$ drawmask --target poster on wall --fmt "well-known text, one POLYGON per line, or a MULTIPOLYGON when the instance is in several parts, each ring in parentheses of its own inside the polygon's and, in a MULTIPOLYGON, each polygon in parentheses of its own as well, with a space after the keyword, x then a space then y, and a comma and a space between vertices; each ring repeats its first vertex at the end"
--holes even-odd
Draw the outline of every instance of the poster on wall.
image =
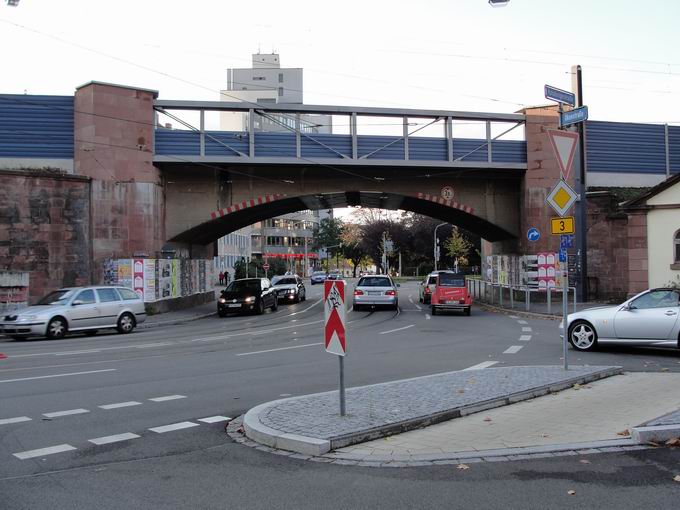
POLYGON ((118 285, 128 288, 132 289, 133 287, 132 260, 128 259, 118 259, 118 285))
POLYGON ((103 276, 102 280, 104 284, 109 285, 118 285, 118 259, 106 259, 103 264, 103 276))
POLYGON ((199 260, 199 277, 198 288, 199 292, 206 292, 206 285, 207 275, 206 273, 208 265, 205 260, 199 260))
POLYGON ((144 262, 144 302, 152 302, 157 300, 156 293, 156 259, 145 259, 144 262))
POLYGON ((539 290, 544 290, 556 287, 557 283, 556 274, 556 262, 557 258, 555 253, 539 253, 537 256, 538 286, 539 290))
POLYGON ((180 261, 173 258, 171 268, 171 297, 180 297, 179 281, 180 271, 180 261))
POLYGON ((172 281, 172 260, 168 259, 158 259, 158 286, 159 290, 158 295, 158 299, 167 299, 172 297, 173 290, 172 281))
POLYGON ((139 295, 141 299, 144 299, 144 259, 133 259, 133 290, 139 295))

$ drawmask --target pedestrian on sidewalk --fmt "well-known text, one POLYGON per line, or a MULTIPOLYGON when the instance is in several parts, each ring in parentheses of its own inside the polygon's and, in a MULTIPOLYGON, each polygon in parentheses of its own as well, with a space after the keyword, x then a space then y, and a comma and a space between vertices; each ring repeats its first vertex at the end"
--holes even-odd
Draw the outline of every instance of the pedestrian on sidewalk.
POLYGON ((219 284, 222 285, 224 284, 224 279, 225 277, 224 272, 220 271, 219 275, 219 284))

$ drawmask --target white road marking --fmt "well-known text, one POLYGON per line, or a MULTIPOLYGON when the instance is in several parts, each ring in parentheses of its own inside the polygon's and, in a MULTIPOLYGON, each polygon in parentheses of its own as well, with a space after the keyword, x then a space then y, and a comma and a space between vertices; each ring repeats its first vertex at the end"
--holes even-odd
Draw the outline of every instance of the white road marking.
POLYGON ((427 314, 426 312, 425 316, 426 320, 430 320, 431 318, 430 314, 427 314))
POLYGON ((498 361, 486 361, 470 367, 463 369, 463 371, 475 370, 480 369, 484 369, 494 365, 498 363, 498 361))
POLYGON ((150 348, 155 347, 172 345, 172 343, 170 342, 163 342, 159 343, 145 344, 135 346, 135 348, 139 349, 150 348))
POLYGON ((511 346, 502 353, 505 354, 514 354, 521 350, 524 347, 522 346, 511 346))
POLYGON ((231 419, 230 417, 220 416, 215 416, 211 417, 208 417, 196 420, 201 422, 210 424, 219 422, 230 421, 231 419))
POLYGON ((532 332, 532 328, 530 327, 522 327, 522 331, 525 332, 532 332))
POLYGON ((517 322, 520 324, 527 324, 529 323, 525 320, 518 320, 517 322))
POLYGON ((317 343, 308 344, 286 347, 273 349, 257 351, 242 353, 236 354, 236 356, 245 356, 249 355, 265 353, 285 350, 302 348, 307 347, 314 346, 323 345, 323 342, 319 342, 317 343))
POLYGON ((101 350, 99 349, 93 349, 89 350, 72 351, 56 353, 55 352, 55 356, 63 356, 75 354, 79 354, 94 353, 101 352, 101 350))
POLYGON ((387 334, 399 331, 405 330, 415 326, 416 325, 412 324, 407 326, 390 330, 378 333, 382 335, 384 334, 387 334))
POLYGON ((154 402, 161 402, 180 399, 187 398, 186 396, 180 395, 171 395, 169 396, 165 396, 159 397, 151 398, 147 399, 154 402))
POLYGON ((99 408, 107 410, 110 409, 114 409, 133 406, 139 405, 143 405, 142 404, 141 402, 133 401, 126 401, 128 402, 123 402, 111 404, 102 405, 98 406, 99 408))
POLYGON ((60 417, 64 416, 89 413, 91 411, 81 408, 77 408, 79 409, 74 409, 62 411, 46 413, 43 413, 43 416, 50 418, 60 417))
POLYGON ((4 383, 24 381, 60 377, 64 377, 69 376, 90 374, 114 371, 118 369, 105 369, 103 370, 90 371, 62 374, 58 374, 43 376, 29 377, 25 378, 11 379, 0 380, 0 383, 4 383))
POLYGON ((178 430, 199 426, 199 424, 191 422, 185 421, 186 422, 181 422, 173 424, 157 427, 147 429, 157 433, 163 433, 178 430))
POLYGON ((519 341, 530 341, 532 337, 531 335, 522 335, 519 337, 519 341))
POLYGON ((24 416, 20 417, 19 417, 4 419, 0 419, 0 425, 10 424, 23 422, 30 421, 31 421, 31 418, 24 416))
POLYGON ((419 311, 422 310, 422 307, 417 304, 414 303, 414 305, 419 311))
POLYGON ((509 315, 509 318, 516 319, 518 319, 518 316, 513 315, 509 315))
POLYGON ((13 455, 21 460, 53 454, 67 451, 76 450, 76 448, 68 444, 62 444, 55 446, 15 453, 13 455))
POLYGON ((141 437, 139 435, 131 433, 123 433, 118 435, 106 436, 87 440, 96 445, 101 445, 133 439, 141 437))

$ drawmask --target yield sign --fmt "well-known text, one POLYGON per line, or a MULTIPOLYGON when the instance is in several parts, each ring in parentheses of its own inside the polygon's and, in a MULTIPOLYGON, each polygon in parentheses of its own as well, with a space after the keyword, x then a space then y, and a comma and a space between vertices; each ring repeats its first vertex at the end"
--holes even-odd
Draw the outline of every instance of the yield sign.
POLYGON ((566 178, 568 178, 573 162, 575 151, 579 136, 577 133, 566 131, 549 130, 548 134, 562 174, 566 178))
POLYGON ((324 283, 325 347, 327 352, 343 356, 346 354, 346 329, 345 282, 342 280, 326 280, 324 283))

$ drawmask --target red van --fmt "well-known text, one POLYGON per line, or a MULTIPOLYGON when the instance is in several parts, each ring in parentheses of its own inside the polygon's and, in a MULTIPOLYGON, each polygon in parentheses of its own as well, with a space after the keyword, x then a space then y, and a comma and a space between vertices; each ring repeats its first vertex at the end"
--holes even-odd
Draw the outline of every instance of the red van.
POLYGON ((438 310, 462 310, 468 317, 471 312, 472 299, 468 292, 465 275, 457 273, 439 273, 437 276, 437 281, 431 296, 431 313, 434 317, 438 310))

